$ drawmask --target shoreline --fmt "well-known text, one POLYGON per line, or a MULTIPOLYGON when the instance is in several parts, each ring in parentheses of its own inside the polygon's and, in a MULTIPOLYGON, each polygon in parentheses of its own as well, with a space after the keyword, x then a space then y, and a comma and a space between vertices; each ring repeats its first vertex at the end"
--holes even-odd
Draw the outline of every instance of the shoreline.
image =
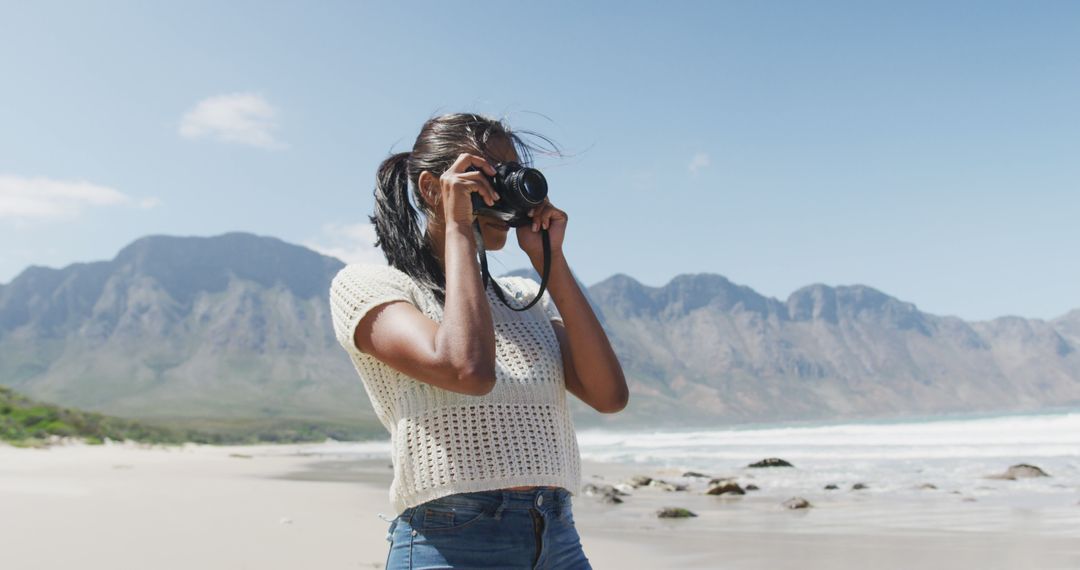
MULTIPOLYGON (((106 567, 111 568, 381 568, 389 546, 384 537, 392 514, 388 494, 392 475, 388 458, 360 458, 330 453, 304 453, 313 444, 204 445, 162 446, 111 442, 104 445, 67 444, 44 448, 17 448, 0 444, 0 504, 16 516, 0 516, 0 536, 5 537, 5 558, 20 568, 106 567)), ((573 496, 574 514, 586 554, 595 568, 823 568, 1007 568, 1080 567, 1080 546, 1073 537, 1038 531, 1054 528, 1034 521, 1046 513, 1016 512, 941 492, 930 502, 875 499, 875 495, 846 492, 832 496, 807 497, 815 506, 798 512, 781 508, 777 500, 784 491, 764 489, 738 497, 705 495, 697 488, 679 492, 641 486, 614 506, 582 493, 573 496), (1016 518, 1021 524, 1009 532, 963 530, 970 520, 988 516, 1016 518), (686 519, 659 519, 654 513, 659 506, 686 507, 700 516, 686 519), (934 522, 948 521, 950 528, 926 527, 934 522), (854 532, 852 522, 865 521, 854 532)), ((582 460, 582 484, 616 484, 638 474, 680 481, 677 470, 582 460)))

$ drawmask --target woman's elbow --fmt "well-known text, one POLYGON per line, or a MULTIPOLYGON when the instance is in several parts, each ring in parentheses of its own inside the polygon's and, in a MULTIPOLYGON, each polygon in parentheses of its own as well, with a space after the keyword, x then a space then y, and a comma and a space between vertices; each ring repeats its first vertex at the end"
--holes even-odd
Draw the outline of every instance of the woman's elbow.
POLYGON ((462 392, 469 395, 478 396, 483 396, 491 392, 497 383, 494 366, 477 365, 462 370, 458 373, 457 380, 458 385, 462 388, 462 392))
POLYGON ((625 389, 620 391, 618 395, 612 398, 596 408, 600 413, 611 414, 617 413, 625 409, 628 404, 629 398, 628 390, 625 389))

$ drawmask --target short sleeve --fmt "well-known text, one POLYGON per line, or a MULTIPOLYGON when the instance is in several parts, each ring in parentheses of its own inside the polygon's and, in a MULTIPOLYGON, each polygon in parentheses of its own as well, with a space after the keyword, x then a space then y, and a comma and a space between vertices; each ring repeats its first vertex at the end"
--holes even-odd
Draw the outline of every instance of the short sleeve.
MULTIPOLYGON (((543 309, 549 320, 563 322, 561 315, 546 289, 538 303, 543 309)), ((525 291, 526 302, 531 302, 540 288, 540 284, 535 279, 522 277, 519 281, 525 291)))
POLYGON ((333 328, 337 340, 345 350, 359 352, 353 341, 356 327, 366 313, 377 306, 391 301, 403 300, 417 305, 413 292, 414 285, 408 275, 398 269, 388 265, 362 264, 349 264, 340 270, 332 280, 329 292, 329 298, 333 328))

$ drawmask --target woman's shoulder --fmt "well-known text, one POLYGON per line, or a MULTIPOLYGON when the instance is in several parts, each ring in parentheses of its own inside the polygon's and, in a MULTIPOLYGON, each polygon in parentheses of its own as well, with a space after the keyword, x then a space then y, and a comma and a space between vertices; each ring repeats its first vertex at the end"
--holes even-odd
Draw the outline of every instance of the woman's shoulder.
POLYGON ((353 281, 393 284, 405 285, 413 283, 412 277, 392 265, 367 262, 352 262, 342 267, 335 276, 333 280, 338 281, 346 278, 353 281))
POLYGON ((387 302, 398 300, 406 301, 420 308, 424 307, 423 298, 417 286, 408 275, 396 268, 385 265, 366 263, 350 263, 340 268, 332 280, 328 291, 334 326, 339 341, 347 350, 354 351, 352 336, 358 324, 365 314, 375 307, 387 302))
POLYGON ((331 281, 331 295, 336 291, 341 295, 354 297, 371 298, 391 296, 401 296, 411 299, 419 299, 420 288, 412 277, 399 269, 389 265, 364 262, 348 263, 338 271, 331 281))

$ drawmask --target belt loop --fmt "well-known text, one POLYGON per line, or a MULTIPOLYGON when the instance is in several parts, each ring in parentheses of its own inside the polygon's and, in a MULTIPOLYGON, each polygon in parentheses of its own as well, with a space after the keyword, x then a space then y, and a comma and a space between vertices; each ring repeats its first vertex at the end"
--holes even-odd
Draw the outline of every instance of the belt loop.
POLYGON ((496 520, 500 520, 501 514, 505 507, 508 500, 507 491, 501 491, 501 499, 499 504, 494 513, 494 517, 496 520))

